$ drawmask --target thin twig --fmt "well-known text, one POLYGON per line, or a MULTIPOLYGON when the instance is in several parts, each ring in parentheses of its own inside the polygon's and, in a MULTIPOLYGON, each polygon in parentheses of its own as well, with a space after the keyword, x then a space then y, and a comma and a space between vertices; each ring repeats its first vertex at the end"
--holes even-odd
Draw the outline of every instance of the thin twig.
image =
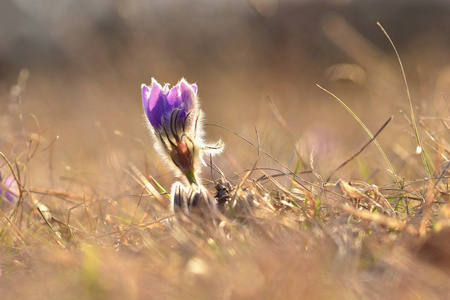
POLYGON ((326 181, 327 182, 329 182, 331 178, 336 172, 347 164, 355 158, 365 150, 365 148, 369 146, 375 139, 384 129, 393 118, 393 116, 391 116, 382 126, 375 134, 359 151, 353 155, 343 163, 330 174, 326 181))
MULTIPOLYGON (((262 148, 260 148, 259 151, 267 156, 273 160, 292 174, 293 178, 297 178, 303 180, 302 178, 301 178, 293 171, 288 167, 262 148)), ((232 133, 242 139, 253 147, 258 148, 256 145, 246 138, 235 131, 224 126, 216 124, 205 124, 205 125, 218 127, 228 131, 232 133)), ((308 188, 303 185, 304 184, 297 182, 300 184, 305 188, 309 190, 308 188)))
POLYGON ((393 166, 382 148, 371 132, 367 127, 357 115, 338 97, 328 90, 317 84, 315 85, 330 95, 338 101, 353 117, 356 120, 369 136, 377 147, 383 158, 388 166, 388 167, 393 175, 396 182, 400 182, 398 175, 397 175, 393 166))

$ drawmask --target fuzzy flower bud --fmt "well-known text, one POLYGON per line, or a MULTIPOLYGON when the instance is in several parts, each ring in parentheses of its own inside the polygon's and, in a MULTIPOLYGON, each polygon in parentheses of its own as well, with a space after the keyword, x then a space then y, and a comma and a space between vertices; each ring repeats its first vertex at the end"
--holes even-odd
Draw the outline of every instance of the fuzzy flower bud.
POLYGON ((199 106, 197 94, 198 89, 196 84, 190 84, 182 78, 179 83, 170 89, 167 83, 163 88, 153 77, 151 86, 141 85, 143 106, 146 116, 149 122, 151 131, 154 137, 156 149, 166 162, 178 175, 181 172, 186 178, 190 184, 199 185, 198 178, 202 156, 206 153, 216 153, 221 151, 223 144, 219 141, 215 146, 206 145, 203 140, 204 133, 203 128, 203 116, 199 106))
POLYGON ((172 186, 171 191, 171 197, 173 200, 173 204, 172 211, 177 212, 182 212, 187 215, 193 213, 199 215, 203 214, 208 211, 215 208, 215 202, 204 187, 195 185, 189 186, 185 186, 179 182, 175 182, 172 186))

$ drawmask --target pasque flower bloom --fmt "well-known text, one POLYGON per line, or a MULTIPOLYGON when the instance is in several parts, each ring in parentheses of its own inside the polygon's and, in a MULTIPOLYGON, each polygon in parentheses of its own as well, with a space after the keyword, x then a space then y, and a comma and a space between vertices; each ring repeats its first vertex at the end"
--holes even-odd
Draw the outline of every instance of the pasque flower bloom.
POLYGON ((220 141, 214 146, 205 144, 203 140, 204 133, 203 128, 203 115, 200 109, 197 93, 198 88, 196 84, 189 84, 185 79, 181 79, 178 84, 170 89, 167 83, 163 88, 153 77, 151 86, 142 85, 142 98, 145 114, 150 124, 150 128, 155 139, 155 147, 167 163, 177 173, 181 172, 190 184, 199 185, 199 181, 198 174, 200 170, 200 165, 202 161, 202 156, 206 153, 213 154, 222 151, 222 144, 220 141))

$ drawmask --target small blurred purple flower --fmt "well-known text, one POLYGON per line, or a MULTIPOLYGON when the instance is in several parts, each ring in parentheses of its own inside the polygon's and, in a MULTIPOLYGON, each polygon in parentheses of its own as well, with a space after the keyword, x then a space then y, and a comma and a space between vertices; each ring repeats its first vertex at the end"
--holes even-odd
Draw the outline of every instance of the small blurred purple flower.
POLYGON ((19 197, 19 189, 18 185, 16 181, 12 175, 8 175, 5 177, 3 179, 0 173, 0 198, 1 200, 5 200, 10 203, 15 205, 18 201, 19 197))
POLYGON ((189 84, 185 79, 181 79, 179 83, 170 89, 168 83, 163 87, 152 77, 152 82, 150 87, 144 84, 141 85, 143 106, 147 118, 150 124, 150 128, 155 139, 155 148, 176 173, 181 172, 187 179, 190 184, 199 185, 198 179, 199 167, 202 160, 202 156, 206 153, 213 154, 220 153, 223 147, 221 140, 214 146, 205 144, 203 140, 204 133, 203 128, 203 116, 199 106, 199 102, 197 96, 197 84, 189 84))

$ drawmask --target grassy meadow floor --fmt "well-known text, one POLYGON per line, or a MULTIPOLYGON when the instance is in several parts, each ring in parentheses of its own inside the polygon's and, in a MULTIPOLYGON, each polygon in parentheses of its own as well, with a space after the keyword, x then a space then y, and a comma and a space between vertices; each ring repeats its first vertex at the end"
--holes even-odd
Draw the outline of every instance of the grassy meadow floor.
MULTIPOLYGON (((210 192, 228 200, 223 213, 214 212, 214 221, 173 215, 169 210, 170 200, 164 189, 170 189, 170 181, 159 184, 147 166, 160 158, 154 155, 145 158, 140 165, 132 163, 128 156, 148 151, 135 143, 129 153, 124 153, 110 145, 107 138, 101 144, 107 165, 101 178, 92 179, 89 173, 77 169, 70 178, 51 169, 65 162, 57 154, 57 140, 47 133, 31 115, 22 115, 19 109, 14 110, 14 92, 9 103, 2 103, 2 130, 0 134, 1 166, 4 174, 13 172, 21 187, 21 196, 17 205, 9 205, 4 199, 0 216, 0 299, 448 299, 450 295, 450 221, 448 161, 449 149, 449 127, 445 101, 442 115, 419 115, 411 122, 411 115, 406 114, 401 135, 403 146, 381 147, 382 151, 392 151, 397 154, 392 162, 374 147, 369 157, 360 156, 358 149, 346 155, 349 163, 341 168, 352 174, 368 174, 352 178, 340 178, 341 170, 333 173, 338 164, 322 175, 318 169, 325 161, 316 162, 314 154, 297 153, 293 163, 288 166, 255 142, 251 148, 255 155, 247 164, 251 167, 243 173, 221 174, 217 167, 204 167, 204 184, 210 192), (28 173, 33 169, 48 170, 47 187, 31 184, 28 173), (404 150, 417 148, 412 122, 418 124, 424 156, 404 150), (371 166, 374 160, 387 180, 374 182, 371 166), (417 177, 401 177, 393 166, 417 177), (276 169, 265 168, 264 161, 270 161, 276 169)), ((249 143, 238 137, 236 144, 227 144, 224 155, 212 161, 232 161, 233 149, 249 143)), ((289 126, 274 104, 270 104, 275 118, 280 125, 279 134, 290 136, 289 126)), ((374 146, 369 133, 364 140, 358 141, 363 156, 367 145, 374 146)), ((386 119, 378 121, 380 127, 386 119)))

